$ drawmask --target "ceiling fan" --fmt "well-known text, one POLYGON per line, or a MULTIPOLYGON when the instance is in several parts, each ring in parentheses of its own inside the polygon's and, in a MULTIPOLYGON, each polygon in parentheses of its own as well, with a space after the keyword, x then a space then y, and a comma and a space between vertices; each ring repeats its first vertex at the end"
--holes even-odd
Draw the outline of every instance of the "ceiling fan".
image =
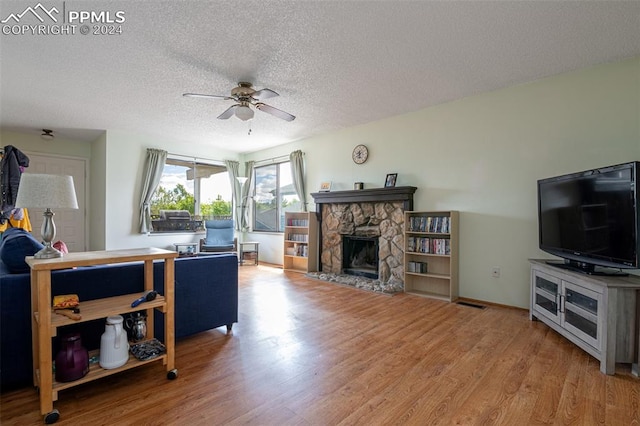
POLYGON ((252 83, 246 82, 239 82, 237 87, 232 89, 230 96, 190 93, 184 93, 183 96, 188 97, 196 97, 236 101, 236 104, 230 107, 217 117, 219 119, 227 119, 234 115, 244 121, 251 120, 254 115, 254 111, 251 107, 288 121, 293 121, 295 116, 286 112, 261 102, 262 100, 278 96, 280 95, 272 90, 267 88, 256 90, 252 88, 252 83))

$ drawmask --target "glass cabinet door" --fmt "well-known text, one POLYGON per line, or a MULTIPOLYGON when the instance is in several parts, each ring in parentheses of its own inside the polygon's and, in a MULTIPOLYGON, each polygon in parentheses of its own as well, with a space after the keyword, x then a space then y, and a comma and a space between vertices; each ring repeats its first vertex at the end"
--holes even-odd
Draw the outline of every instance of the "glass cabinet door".
POLYGON ((580 287, 568 282, 564 282, 565 293, 564 308, 563 326, 584 341, 597 349, 601 349, 601 335, 602 331, 599 326, 598 319, 601 314, 602 298, 601 294, 595 292, 585 288, 580 287))
POLYGON ((539 271, 534 271, 534 279, 535 287, 533 296, 534 298, 534 307, 535 311, 559 323, 559 309, 560 280, 545 274, 539 271))

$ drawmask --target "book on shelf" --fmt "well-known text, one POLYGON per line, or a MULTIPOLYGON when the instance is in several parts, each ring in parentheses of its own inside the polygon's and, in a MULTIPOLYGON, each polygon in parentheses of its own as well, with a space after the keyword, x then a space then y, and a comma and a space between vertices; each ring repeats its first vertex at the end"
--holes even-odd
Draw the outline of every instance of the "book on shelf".
POLYGON ((308 242, 308 235, 306 234, 288 233, 286 239, 290 241, 303 242, 308 242))
POLYGON ((447 238, 414 237, 407 237, 407 251, 417 253, 432 254, 451 255, 451 247, 450 240, 447 238))
POLYGON ((299 219, 289 218, 287 221, 287 226, 296 227, 308 227, 309 223, 308 219, 299 219))
POLYGON ((295 243, 293 246, 293 254, 294 256, 303 257, 308 257, 308 245, 300 244, 295 243))
POLYGON ((418 273, 427 273, 428 269, 427 263, 425 262, 409 261, 407 264, 407 272, 418 273))
POLYGON ((447 216, 411 216, 409 223, 409 232, 414 232, 446 233, 450 233, 451 227, 451 218, 447 216))

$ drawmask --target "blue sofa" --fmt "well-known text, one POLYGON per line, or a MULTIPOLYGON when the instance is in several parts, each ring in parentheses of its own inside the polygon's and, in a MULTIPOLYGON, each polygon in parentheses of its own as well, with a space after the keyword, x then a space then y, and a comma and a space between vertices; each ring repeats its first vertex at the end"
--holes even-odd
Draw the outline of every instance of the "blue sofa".
MULTIPOLYGON (((175 335, 177 339, 217 327, 226 326, 229 332, 238 317, 238 263, 236 254, 224 254, 179 258, 175 260, 175 335)), ((32 383, 32 361, 30 307, 30 273, 10 273, 6 265, 0 261, 0 390, 3 391, 32 383)), ((56 271, 52 272, 52 295, 67 294, 78 294, 82 305, 82 301, 143 291, 143 263, 104 265, 56 271)), ((104 320, 98 320, 67 326, 59 335, 77 331, 81 333, 83 346, 90 350, 99 348, 101 335, 104 331, 104 320)), ((162 262, 154 263, 154 289, 163 294, 164 267, 162 262)), ((162 340, 164 333, 164 325, 161 313, 155 312, 155 336, 162 340)), ((57 339, 54 339, 52 358, 58 352, 57 339)))

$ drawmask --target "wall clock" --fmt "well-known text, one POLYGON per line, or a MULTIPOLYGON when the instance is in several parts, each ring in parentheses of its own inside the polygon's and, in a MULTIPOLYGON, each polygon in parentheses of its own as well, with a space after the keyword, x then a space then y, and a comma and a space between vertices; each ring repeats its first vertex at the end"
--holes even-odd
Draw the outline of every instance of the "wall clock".
POLYGON ((355 147, 352 153, 352 157, 353 161, 357 164, 362 164, 367 161, 368 155, 368 148, 364 145, 360 144, 355 147))

